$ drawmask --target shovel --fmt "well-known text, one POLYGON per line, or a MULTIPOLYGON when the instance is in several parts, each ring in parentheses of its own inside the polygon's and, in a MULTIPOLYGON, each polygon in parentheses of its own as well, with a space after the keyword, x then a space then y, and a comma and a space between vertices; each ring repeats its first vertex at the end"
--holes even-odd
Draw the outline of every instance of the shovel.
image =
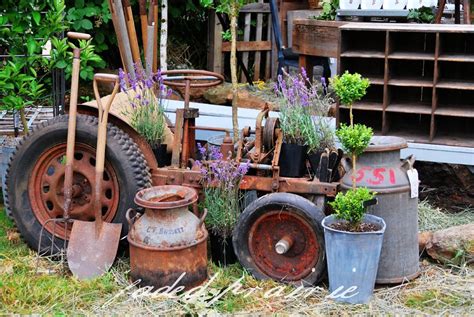
POLYGON ((107 223, 103 222, 101 209, 102 183, 104 167, 108 112, 119 87, 119 79, 117 75, 109 74, 95 74, 93 84, 95 96, 97 100, 99 116, 95 176, 94 202, 93 206, 95 214, 95 221, 91 222, 75 220, 73 224, 68 246, 67 253, 68 265, 74 276, 81 280, 94 278, 103 274, 112 266, 116 256, 122 227, 122 223, 107 223), (114 88, 112 94, 108 99, 105 108, 102 105, 97 84, 99 82, 110 82, 114 83, 114 88))

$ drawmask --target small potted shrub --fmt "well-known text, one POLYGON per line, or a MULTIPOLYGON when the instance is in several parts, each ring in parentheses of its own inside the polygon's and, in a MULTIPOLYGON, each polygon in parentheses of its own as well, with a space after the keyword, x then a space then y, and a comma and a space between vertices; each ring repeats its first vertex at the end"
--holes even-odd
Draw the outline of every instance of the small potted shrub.
POLYGON ((276 84, 275 91, 278 97, 280 110, 280 126, 283 133, 283 142, 280 154, 279 162, 280 166, 280 175, 286 177, 300 177, 304 175, 306 170, 306 161, 308 149, 312 152, 317 150, 320 145, 321 138, 328 139, 328 129, 318 129, 318 125, 323 126, 323 120, 315 120, 315 116, 326 116, 330 106, 329 100, 323 94, 319 92, 317 87, 312 85, 306 74, 304 67, 299 75, 290 75, 286 73, 278 77, 278 83, 276 84))
POLYGON ((209 211, 205 221, 209 233, 211 249, 211 256, 213 261, 217 264, 225 266, 237 262, 237 258, 234 252, 232 242, 232 231, 236 224, 240 213, 239 201, 241 196, 239 188, 241 180, 248 170, 248 164, 241 164, 229 157, 224 159, 219 147, 211 146, 207 149, 198 143, 198 148, 202 161, 196 161, 196 165, 200 168, 204 195, 203 207, 209 211))
POLYGON ((159 168, 170 164, 171 156, 167 151, 167 146, 165 143, 168 127, 166 121, 163 100, 171 94, 171 91, 166 88, 163 83, 163 79, 160 71, 154 74, 147 74, 141 66, 135 66, 136 79, 132 79, 131 76, 127 76, 121 68, 119 71, 121 90, 126 93, 131 106, 132 107, 124 111, 130 118, 130 124, 150 145, 156 157, 159 168), (127 81, 130 88, 128 90, 127 81))
POLYGON ((348 291, 345 297, 340 297, 336 300, 352 303, 367 303, 373 292, 386 223, 381 218, 371 215, 365 215, 367 206, 374 202, 375 193, 370 191, 366 188, 356 188, 356 157, 363 152, 368 145, 373 134, 372 129, 360 124, 354 126, 352 111, 353 102, 363 97, 369 84, 368 80, 363 78, 358 74, 351 74, 347 72, 340 77, 336 77, 333 81, 333 86, 336 94, 341 102, 349 106, 350 110, 350 126, 342 125, 336 132, 345 152, 351 154, 353 167, 352 182, 352 188, 345 193, 340 192, 330 204, 334 211, 332 215, 325 217, 322 222, 324 229, 330 291, 332 292, 341 287, 348 291))

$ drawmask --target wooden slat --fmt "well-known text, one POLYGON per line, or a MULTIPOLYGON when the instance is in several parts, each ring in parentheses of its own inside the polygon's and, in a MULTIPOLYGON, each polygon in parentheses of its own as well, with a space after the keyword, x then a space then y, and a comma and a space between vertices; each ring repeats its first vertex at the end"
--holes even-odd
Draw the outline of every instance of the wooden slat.
MULTIPOLYGON (((257 51, 255 52, 254 67, 254 80, 256 81, 260 79, 261 52, 257 51)), ((256 34, 256 38, 254 39, 258 42, 262 40, 263 26, 263 14, 259 13, 257 15, 256 34)), ((259 0, 259 4, 263 4, 263 0, 259 0)))
MULTIPOLYGON (((243 40, 244 42, 248 42, 250 41, 251 21, 251 13, 246 13, 245 15, 245 19, 243 40)), ((242 61, 246 69, 249 70, 249 64, 248 66, 249 56, 249 52, 245 50, 242 54, 242 61)), ((242 77, 239 82, 243 82, 242 77)))
MULTIPOLYGON (((252 41, 248 42, 244 42, 240 41, 241 42, 237 42, 237 50, 240 51, 270 51, 273 44, 269 41, 265 41, 257 42, 252 41)), ((229 42, 226 42, 222 43, 222 51, 225 52, 230 52, 231 47, 231 43, 229 42)))
POLYGON ((272 49, 266 53, 265 77, 267 79, 272 77, 272 65, 276 65, 272 62, 276 61, 275 54, 276 56, 276 47, 274 44, 273 30, 272 28, 271 15, 267 15, 267 40, 271 41, 272 45, 272 49))
POLYGON ((242 7, 240 11, 242 13, 270 13, 270 7, 268 3, 264 3, 260 1, 257 3, 248 4, 242 7))

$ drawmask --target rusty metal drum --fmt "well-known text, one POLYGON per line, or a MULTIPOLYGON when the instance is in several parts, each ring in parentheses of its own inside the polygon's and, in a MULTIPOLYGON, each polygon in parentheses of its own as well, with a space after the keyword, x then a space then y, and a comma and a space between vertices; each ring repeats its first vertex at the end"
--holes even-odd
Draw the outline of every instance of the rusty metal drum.
POLYGON ((199 218, 189 211, 190 206, 196 203, 198 196, 196 191, 192 188, 183 186, 165 185, 141 190, 136 194, 135 203, 146 210, 144 214, 132 216, 130 209, 127 213, 127 218, 130 227, 128 237, 130 248, 131 277, 133 281, 140 280, 139 286, 152 286, 156 288, 173 285, 177 282, 176 286, 183 286, 188 289, 199 285, 207 279, 207 240, 208 234, 203 223, 206 212, 199 218))
MULTIPOLYGON (((386 227, 376 280, 377 284, 387 284, 398 283, 415 278, 419 275, 418 226, 418 198, 411 198, 411 193, 407 170, 411 168, 415 159, 411 157, 403 161, 400 160, 400 150, 407 147, 406 141, 400 137, 382 136, 374 136, 365 152, 358 158, 357 163, 356 182, 358 187, 366 187, 377 192, 378 205, 368 207, 368 213, 381 217, 386 223, 386 227)), ((346 190, 352 187, 352 170, 348 170, 341 182, 341 189, 346 190)))

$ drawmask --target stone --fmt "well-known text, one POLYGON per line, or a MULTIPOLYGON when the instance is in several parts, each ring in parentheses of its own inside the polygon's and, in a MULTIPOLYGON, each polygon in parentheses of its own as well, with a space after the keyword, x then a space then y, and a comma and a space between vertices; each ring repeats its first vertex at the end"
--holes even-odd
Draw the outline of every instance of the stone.
POLYGON ((469 259, 474 260, 474 223, 464 225, 456 226, 434 232, 433 232, 431 237, 427 242, 425 247, 426 251, 430 257, 443 263, 457 263, 456 255, 462 254, 463 259, 469 259))

